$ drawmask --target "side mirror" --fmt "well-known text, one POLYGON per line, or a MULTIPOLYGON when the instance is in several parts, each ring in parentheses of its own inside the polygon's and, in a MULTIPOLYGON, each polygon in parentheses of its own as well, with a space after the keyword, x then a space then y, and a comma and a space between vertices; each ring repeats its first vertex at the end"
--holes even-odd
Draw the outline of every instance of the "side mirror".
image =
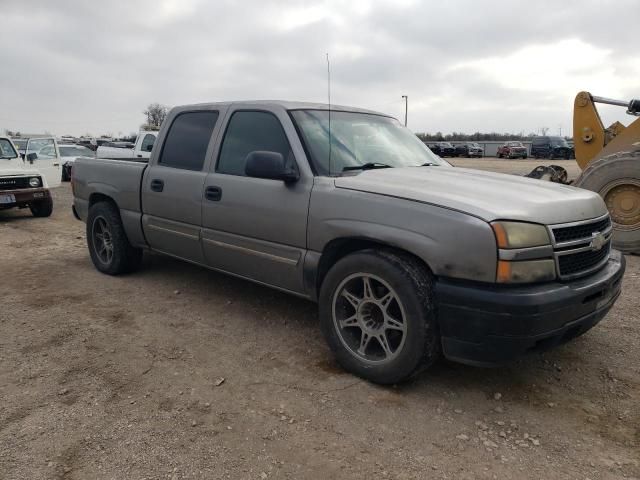
POLYGON ((145 151, 147 152, 151 152, 153 147, 153 145, 148 145, 145 147, 145 151))
POLYGON ((279 152, 259 151, 253 151, 246 156, 245 174, 250 177, 263 178, 268 179, 281 180, 287 183, 291 183, 297 181, 299 177, 298 173, 292 169, 286 168, 283 156, 279 152))
POLYGON ((33 152, 33 153, 26 154, 26 160, 31 164, 38 158, 37 153, 33 152))

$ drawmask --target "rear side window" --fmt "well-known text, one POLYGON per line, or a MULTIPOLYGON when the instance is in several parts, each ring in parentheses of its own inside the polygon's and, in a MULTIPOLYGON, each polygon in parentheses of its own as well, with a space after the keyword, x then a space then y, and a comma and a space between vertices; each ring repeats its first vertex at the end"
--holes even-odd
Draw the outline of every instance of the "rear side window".
POLYGON ((161 155, 158 163, 164 166, 195 171, 202 170, 208 145, 212 135, 218 116, 218 111, 199 111, 179 114, 173 121, 170 127, 162 149, 161 155))
POLYGON ((239 111, 234 113, 227 128, 220 152, 218 163, 216 171, 220 173, 243 176, 245 175, 246 156, 253 151, 267 151, 281 153, 287 164, 295 169, 292 152, 280 121, 271 113, 256 111, 239 111))

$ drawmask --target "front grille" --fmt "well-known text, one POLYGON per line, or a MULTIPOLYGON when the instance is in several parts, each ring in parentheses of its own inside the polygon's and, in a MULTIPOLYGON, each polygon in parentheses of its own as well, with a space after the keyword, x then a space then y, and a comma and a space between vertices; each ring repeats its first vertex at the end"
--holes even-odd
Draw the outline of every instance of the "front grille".
POLYGON ((560 243, 584 239, 589 239, 593 233, 606 231, 611 225, 611 221, 609 217, 595 222, 588 223, 571 226, 555 228, 552 229, 556 243, 560 243))
POLYGON ((6 177, 4 178, 0 178, 0 190, 15 190, 20 189, 31 188, 29 184, 29 179, 32 177, 6 177))
POLYGON ((609 215, 593 220, 568 224, 551 226, 554 240, 554 255, 560 279, 567 280, 587 275, 594 272, 605 265, 611 251, 612 231, 612 225, 609 215))
POLYGON ((559 272, 562 277, 572 276, 583 272, 587 272, 598 266, 600 264, 609 256, 610 250, 610 241, 601 250, 590 250, 558 256, 558 260, 559 272))

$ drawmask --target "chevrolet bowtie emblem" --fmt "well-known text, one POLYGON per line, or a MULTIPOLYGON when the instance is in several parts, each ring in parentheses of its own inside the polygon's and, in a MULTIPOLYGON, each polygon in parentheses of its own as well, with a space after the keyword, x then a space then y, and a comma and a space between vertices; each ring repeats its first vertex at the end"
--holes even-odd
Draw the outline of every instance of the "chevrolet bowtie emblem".
POLYGON ((590 244, 591 249, 594 251, 598 251, 602 249, 605 245, 606 243, 606 238, 604 234, 600 232, 595 232, 593 233, 592 234, 592 240, 590 244))

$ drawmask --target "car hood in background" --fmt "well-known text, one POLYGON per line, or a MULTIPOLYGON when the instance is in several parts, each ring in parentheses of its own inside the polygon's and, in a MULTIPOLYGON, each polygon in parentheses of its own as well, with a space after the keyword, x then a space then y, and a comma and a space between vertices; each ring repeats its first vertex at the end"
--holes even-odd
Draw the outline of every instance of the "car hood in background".
POLYGON ((355 175, 335 178, 336 187, 406 199, 452 209, 473 215, 489 222, 500 219, 533 222, 549 225, 590 219, 606 214, 607 210, 603 200, 595 193, 585 190, 524 177, 468 169, 440 166, 422 167, 390 168, 367 170, 355 175))
POLYGON ((18 176, 22 177, 27 176, 41 176, 40 172, 34 169, 7 168, 0 168, 0 178, 5 177, 11 177, 18 176))

